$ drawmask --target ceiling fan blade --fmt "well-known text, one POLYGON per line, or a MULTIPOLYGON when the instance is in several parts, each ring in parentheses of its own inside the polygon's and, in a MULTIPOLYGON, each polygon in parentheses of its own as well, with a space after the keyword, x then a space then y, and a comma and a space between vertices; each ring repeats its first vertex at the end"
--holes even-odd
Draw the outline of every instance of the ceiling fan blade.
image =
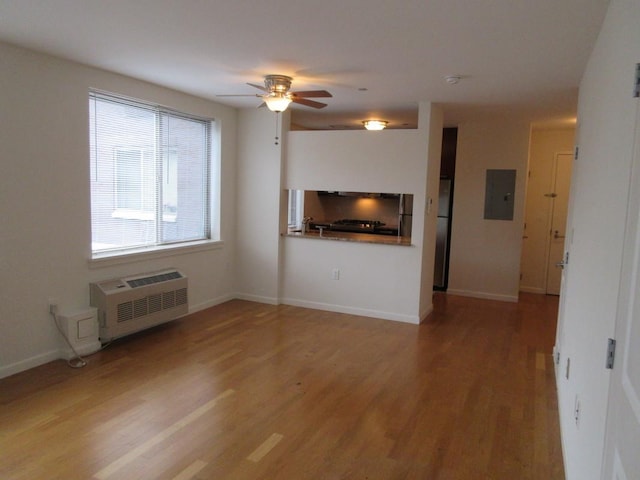
POLYGON ((327 98, 332 96, 328 91, 324 90, 316 90, 312 91, 303 91, 291 92, 291 95, 296 97, 300 97, 317 98, 323 97, 327 98))
POLYGON ((251 83, 246 83, 249 85, 262 91, 267 92, 268 92, 268 89, 264 86, 251 83))
POLYGON ((300 104, 319 109, 327 106, 327 104, 310 100, 303 98, 299 98, 295 96, 292 97, 292 102, 300 104))
POLYGON ((261 95, 259 94, 219 94, 221 95, 216 95, 216 97, 261 97, 261 95))

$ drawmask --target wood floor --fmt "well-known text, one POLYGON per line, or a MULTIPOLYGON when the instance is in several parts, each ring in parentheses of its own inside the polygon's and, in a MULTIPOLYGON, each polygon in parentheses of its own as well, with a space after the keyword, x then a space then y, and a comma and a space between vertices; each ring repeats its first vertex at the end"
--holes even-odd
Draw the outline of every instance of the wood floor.
POLYGON ((435 294, 435 311, 422 326, 291 307, 232 301, 117 342, 92 357, 84 369, 70 369, 60 360, 0 381, 0 479, 228 479, 233 480, 364 479, 471 479, 546 480, 563 479, 552 352, 558 298, 526 294, 515 304, 435 294))

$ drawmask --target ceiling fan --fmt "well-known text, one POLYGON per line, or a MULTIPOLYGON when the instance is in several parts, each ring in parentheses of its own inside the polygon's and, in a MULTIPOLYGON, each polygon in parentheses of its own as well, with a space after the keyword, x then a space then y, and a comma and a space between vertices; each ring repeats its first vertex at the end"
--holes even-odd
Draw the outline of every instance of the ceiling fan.
POLYGON ((221 97, 226 96, 255 96, 263 99, 264 103, 259 106, 261 107, 265 105, 272 111, 277 112, 285 111, 288 105, 292 102, 318 109, 323 108, 328 105, 308 98, 327 98, 332 96, 327 90, 317 90, 293 92, 289 91, 291 86, 292 77, 281 75, 266 75, 264 79, 264 86, 251 83, 249 85, 260 90, 265 93, 259 94, 233 95, 217 95, 221 97))

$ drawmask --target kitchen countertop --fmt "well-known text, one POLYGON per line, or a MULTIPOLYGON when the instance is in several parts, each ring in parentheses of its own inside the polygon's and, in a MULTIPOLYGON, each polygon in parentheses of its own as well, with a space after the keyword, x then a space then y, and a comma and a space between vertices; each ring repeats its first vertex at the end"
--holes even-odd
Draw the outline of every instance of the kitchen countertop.
POLYGON ((321 235, 318 231, 302 232, 296 231, 285 233, 284 236, 290 237, 307 238, 325 240, 333 240, 366 243, 392 245, 411 246, 411 239, 408 237, 400 237, 392 235, 382 235, 362 233, 328 231, 324 230, 321 235))

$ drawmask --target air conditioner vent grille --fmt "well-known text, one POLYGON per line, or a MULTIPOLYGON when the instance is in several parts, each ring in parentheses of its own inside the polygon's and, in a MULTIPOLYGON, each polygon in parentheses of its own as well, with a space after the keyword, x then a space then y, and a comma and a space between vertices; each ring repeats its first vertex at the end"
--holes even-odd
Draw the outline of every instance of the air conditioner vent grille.
POLYGON ((154 275, 146 277, 127 280, 126 282, 131 288, 135 288, 152 284, 164 282, 170 280, 182 278, 182 275, 177 271, 170 272, 154 275))
POLYGON ((134 300, 134 318, 138 318, 144 316, 148 314, 148 297, 144 297, 139 299, 134 300))
POLYGON ((117 305, 117 322, 122 322, 127 321, 133 319, 133 302, 125 302, 117 305))
POLYGON ((184 288, 176 290, 176 305, 184 305, 188 303, 188 301, 187 288, 184 288))
POLYGON ((100 320, 100 339, 103 343, 180 317, 188 313, 188 278, 176 269, 165 269, 167 270, 139 274, 90 284, 91 305, 97 307, 100 320))
POLYGON ((162 310, 162 300, 161 302, 162 297, 161 294, 153 294, 148 297, 149 309, 149 314, 158 312, 162 310))
POLYGON ((160 294, 154 294, 118 304, 117 309, 117 321, 122 322, 142 317, 165 310, 171 309, 181 305, 188 305, 188 297, 187 288, 183 288, 178 290, 163 292, 160 294))
POLYGON ((163 310, 169 309, 175 307, 175 291, 172 291, 168 292, 163 292, 162 295, 162 306, 163 310))

